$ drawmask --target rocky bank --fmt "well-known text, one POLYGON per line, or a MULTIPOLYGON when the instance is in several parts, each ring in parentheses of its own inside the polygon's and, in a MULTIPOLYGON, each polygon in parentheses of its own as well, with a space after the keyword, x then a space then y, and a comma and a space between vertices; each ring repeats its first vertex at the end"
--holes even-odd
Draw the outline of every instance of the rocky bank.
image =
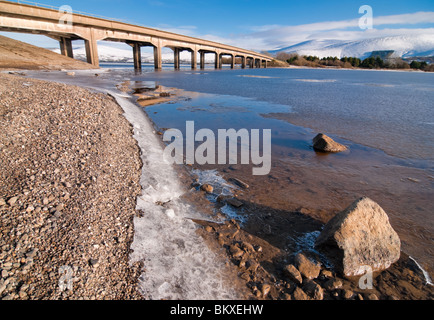
POLYGON ((141 299, 136 283, 141 271, 140 264, 129 265, 130 245, 133 239, 133 218, 137 213, 135 209, 135 200, 141 189, 139 183, 141 163, 139 149, 132 135, 132 127, 122 115, 122 110, 111 97, 77 87, 25 78, 6 74, 0 74, 0 268, 0 298, 5 299, 141 299))

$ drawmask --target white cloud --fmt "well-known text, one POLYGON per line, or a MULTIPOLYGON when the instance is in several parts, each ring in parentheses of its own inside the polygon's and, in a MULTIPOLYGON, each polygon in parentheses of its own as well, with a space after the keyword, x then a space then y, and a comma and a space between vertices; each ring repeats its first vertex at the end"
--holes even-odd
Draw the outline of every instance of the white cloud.
POLYGON ((199 29, 191 26, 170 27, 166 25, 163 29, 174 32, 235 46, 259 51, 276 49, 309 40, 335 39, 336 40, 357 40, 390 36, 401 35, 434 34, 434 12, 420 12, 405 14, 376 17, 374 11, 373 23, 374 29, 361 30, 359 27, 359 19, 362 15, 354 19, 343 20, 339 21, 328 21, 306 24, 289 26, 275 25, 268 25, 244 27, 248 32, 241 34, 236 34, 225 37, 218 36, 210 34, 203 34, 197 33, 199 29), (411 28, 418 24, 432 24, 433 28, 411 28), (398 28, 392 28, 395 24, 398 28))
POLYGON ((238 36, 242 39, 251 39, 254 48, 263 50, 277 48, 292 45, 304 41, 316 39, 355 40, 396 35, 433 33, 433 28, 403 28, 405 25, 430 24, 434 25, 434 12, 419 12, 407 14, 384 16, 376 17, 374 11, 373 23, 374 29, 361 30, 359 27, 359 18, 363 15, 355 19, 336 21, 328 21, 308 24, 289 26, 255 26, 250 28, 251 32, 250 34, 238 36), (392 25, 399 25, 399 28, 390 28, 392 25), (378 29, 382 26, 387 26, 388 28, 378 29))
POLYGON ((306 24, 289 26, 275 25, 268 25, 244 27, 250 31, 243 34, 236 34, 225 37, 218 36, 211 34, 200 34, 195 26, 181 26, 175 27, 161 24, 158 28, 173 32, 248 49, 260 51, 277 49, 309 40, 322 40, 326 39, 341 40, 358 40, 391 36, 402 35, 434 34, 434 12, 420 12, 405 14, 376 17, 374 11, 373 24, 374 29, 361 30, 359 27, 359 19, 362 15, 354 19, 343 20, 339 21, 328 21, 306 24), (432 24, 433 28, 413 28, 418 24, 432 24), (394 25, 399 27, 393 29, 394 25))

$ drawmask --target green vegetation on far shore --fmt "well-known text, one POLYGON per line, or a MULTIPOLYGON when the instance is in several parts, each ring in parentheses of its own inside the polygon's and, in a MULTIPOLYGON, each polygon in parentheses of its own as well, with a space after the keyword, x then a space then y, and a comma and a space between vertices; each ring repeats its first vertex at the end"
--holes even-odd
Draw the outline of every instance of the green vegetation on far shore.
POLYGON ((363 60, 355 57, 343 57, 339 59, 338 57, 326 57, 320 58, 316 56, 307 56, 305 55, 301 56, 297 54, 277 53, 276 60, 282 61, 287 63, 290 65, 323 68, 329 67, 342 68, 352 68, 375 69, 410 69, 434 72, 434 64, 429 64, 425 61, 421 62, 415 60, 409 63, 400 58, 389 58, 384 60, 378 56, 376 57, 370 57, 363 60))

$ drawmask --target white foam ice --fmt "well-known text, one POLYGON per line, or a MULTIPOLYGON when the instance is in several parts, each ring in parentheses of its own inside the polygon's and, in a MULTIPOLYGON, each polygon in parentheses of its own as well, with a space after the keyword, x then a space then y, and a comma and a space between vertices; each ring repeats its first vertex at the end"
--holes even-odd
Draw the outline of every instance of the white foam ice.
MULTIPOLYGON (((209 184, 213 186, 213 194, 208 199, 212 201, 215 201, 217 197, 216 195, 231 196, 233 195, 233 191, 239 188, 232 184, 227 182, 223 177, 219 175, 218 171, 215 169, 210 170, 206 170, 192 169, 191 173, 198 177, 198 184, 209 184)), ((218 210, 229 219, 233 219, 237 220, 242 224, 246 223, 247 217, 240 214, 240 209, 237 209, 228 204, 226 204, 218 210)))
POLYGON ((409 258, 413 261, 414 261, 417 266, 422 272, 425 278, 426 284, 430 285, 432 286, 433 284, 431 279, 427 271, 423 269, 420 265, 413 257, 409 256, 409 258))
POLYGON ((125 117, 134 126, 134 136, 141 150, 141 156, 143 164, 140 182, 143 189, 141 196, 137 200, 137 209, 143 211, 143 217, 135 217, 134 222, 135 234, 132 246, 131 262, 144 261, 144 271, 140 278, 140 290, 146 299, 237 299, 236 292, 225 283, 224 263, 206 246, 203 239, 196 233, 196 225, 188 218, 202 216, 196 210, 179 198, 184 192, 173 167, 163 161, 163 149, 158 139, 153 133, 152 125, 142 110, 131 102, 115 92, 108 91, 123 108, 125 117))
POLYGON ((244 216, 239 214, 239 209, 236 209, 230 205, 226 204, 219 210, 229 219, 234 219, 240 222, 241 224, 242 225, 247 222, 247 218, 244 216))
POLYGON ((222 177, 221 177, 216 169, 206 170, 192 169, 192 174, 198 177, 198 184, 208 184, 212 185, 215 193, 221 195, 232 195, 233 190, 238 188, 233 185, 229 183, 222 177))
POLYGON ((299 253, 300 252, 309 251, 314 253, 318 256, 320 257, 322 263, 328 268, 333 269, 334 267, 333 265, 326 256, 317 250, 315 248, 315 242, 319 235, 320 235, 321 231, 314 231, 310 232, 304 233, 303 234, 296 238, 289 237, 295 242, 296 246, 296 250, 295 254, 299 253))

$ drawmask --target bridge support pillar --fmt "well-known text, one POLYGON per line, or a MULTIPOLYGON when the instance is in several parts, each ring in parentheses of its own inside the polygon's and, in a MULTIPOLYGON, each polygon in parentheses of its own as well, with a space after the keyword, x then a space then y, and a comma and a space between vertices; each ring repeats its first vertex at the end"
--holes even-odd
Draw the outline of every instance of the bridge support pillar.
POLYGON ((73 58, 73 55, 72 42, 70 38, 61 37, 59 42, 61 54, 68 57, 73 58))
POLYGON ((85 39, 85 46, 87 62, 95 66, 99 67, 99 61, 97 49, 97 45, 96 41, 92 39, 90 40, 85 39))
POLYGON ((205 69, 205 53, 204 51, 200 51, 200 69, 205 69))
POLYGON ((259 68, 261 68, 261 60, 259 59, 255 59, 256 63, 256 67, 259 68))
POLYGON ((92 27, 89 31, 88 37, 84 38, 87 62, 97 67, 99 67, 99 62, 97 46, 97 40, 95 36, 93 28, 92 27))
POLYGON ((191 66, 192 70, 196 70, 197 68, 197 50, 192 50, 191 53, 191 66))
POLYGON ((267 60, 264 60, 264 68, 267 68, 267 60))
POLYGON ((134 69, 137 70, 141 70, 141 47, 139 43, 134 43, 133 46, 133 51, 134 65, 134 69))
POLYGON ((215 69, 218 69, 219 68, 220 56, 220 55, 217 51, 215 54, 215 69))
POLYGON ((241 68, 244 69, 246 68, 246 57, 241 57, 241 68))
POLYGON ((231 69, 234 69, 235 65, 235 55, 231 55, 231 69))
POLYGON ((157 45, 159 46, 154 46, 154 69, 157 70, 161 70, 162 68, 162 59, 161 46, 157 45))
POLYGON ((174 53, 174 68, 175 70, 179 70, 180 68, 180 49, 176 47, 173 49, 174 53))

